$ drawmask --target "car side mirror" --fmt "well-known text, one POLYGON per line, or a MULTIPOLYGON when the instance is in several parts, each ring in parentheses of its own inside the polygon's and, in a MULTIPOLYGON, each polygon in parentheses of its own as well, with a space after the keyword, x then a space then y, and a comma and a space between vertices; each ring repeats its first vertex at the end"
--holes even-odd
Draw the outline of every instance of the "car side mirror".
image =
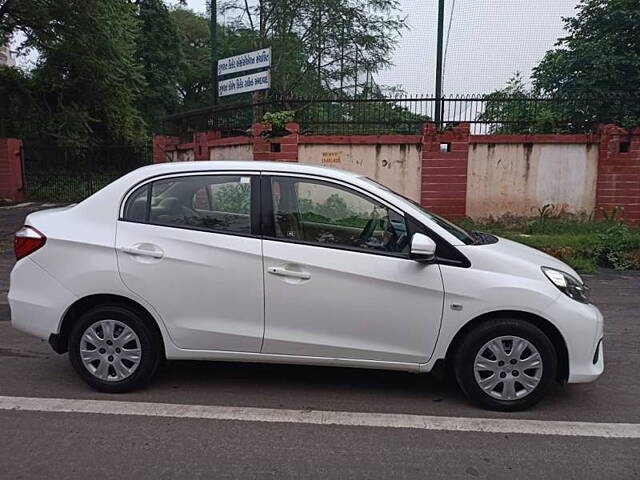
POLYGON ((417 261, 426 262, 430 262, 434 260, 436 256, 436 243, 429 237, 420 233, 415 233, 412 237, 411 241, 410 254, 411 258, 417 261))

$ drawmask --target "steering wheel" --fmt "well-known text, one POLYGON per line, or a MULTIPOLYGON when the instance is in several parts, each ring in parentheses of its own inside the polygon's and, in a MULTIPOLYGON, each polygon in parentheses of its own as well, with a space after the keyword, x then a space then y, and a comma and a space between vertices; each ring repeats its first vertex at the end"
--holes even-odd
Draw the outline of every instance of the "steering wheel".
POLYGON ((365 247, 367 242, 373 234, 376 228, 377 219, 375 209, 371 217, 368 221, 358 239, 358 246, 365 247))

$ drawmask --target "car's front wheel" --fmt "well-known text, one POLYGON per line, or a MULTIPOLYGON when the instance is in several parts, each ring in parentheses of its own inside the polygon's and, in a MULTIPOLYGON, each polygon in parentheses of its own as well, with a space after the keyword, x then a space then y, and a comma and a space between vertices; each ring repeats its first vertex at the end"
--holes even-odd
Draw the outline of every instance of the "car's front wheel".
POLYGON ((454 367, 458 383, 469 399, 482 406, 491 410, 514 411, 526 409, 541 400, 553 385, 557 369, 557 356, 551 340, 535 325, 520 319, 494 319, 480 324, 468 332, 456 351, 454 367))
POLYGON ((151 379, 161 361, 161 352, 158 340, 153 331, 137 311, 118 305, 104 305, 95 307, 81 315, 71 332, 69 339, 69 352, 70 360, 74 368, 87 383, 98 390, 111 393, 131 391, 144 385, 151 379))

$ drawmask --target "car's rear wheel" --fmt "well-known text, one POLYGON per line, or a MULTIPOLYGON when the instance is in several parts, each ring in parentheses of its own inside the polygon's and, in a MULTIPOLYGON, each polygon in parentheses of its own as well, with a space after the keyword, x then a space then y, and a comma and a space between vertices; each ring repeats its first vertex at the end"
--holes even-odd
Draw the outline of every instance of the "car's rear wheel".
POLYGON ((129 391, 139 388, 147 383, 155 372, 161 359, 161 349, 155 334, 146 322, 136 311, 120 305, 105 305, 95 307, 81 315, 71 332, 69 339, 69 352, 70 360, 74 368, 89 385, 101 391, 112 393, 129 391))
POLYGON ((467 396, 476 404, 492 410, 512 411, 523 410, 540 401, 553 385, 557 369, 557 356, 551 341, 541 330, 531 323, 518 319, 494 319, 480 324, 467 333, 456 351, 454 369, 458 383, 467 396))

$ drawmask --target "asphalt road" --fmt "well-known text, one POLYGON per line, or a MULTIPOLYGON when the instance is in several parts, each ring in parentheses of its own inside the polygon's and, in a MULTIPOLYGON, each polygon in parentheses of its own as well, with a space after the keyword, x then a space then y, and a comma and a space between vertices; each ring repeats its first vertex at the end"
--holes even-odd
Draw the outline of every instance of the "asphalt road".
MULTIPOLYGON (((129 394, 107 395, 90 390, 72 371, 67 357, 52 353, 47 344, 10 328, 8 307, 0 302, 0 398, 62 399, 56 411, 22 411, 0 408, 0 478, 22 479, 41 478, 190 478, 394 478, 509 478, 618 479, 640 478, 640 439, 571 435, 571 422, 626 423, 640 427, 640 274, 603 273, 586 278, 593 289, 593 299, 605 314, 605 374, 595 383, 557 388, 550 397, 530 411, 513 414, 485 412, 469 404, 453 384, 439 382, 428 375, 331 368, 196 362, 168 362, 148 389, 129 394), (412 428, 311 424, 299 421, 295 412, 285 421, 258 421, 249 414, 259 408, 305 413, 317 411, 388 414, 446 417, 467 426, 479 419, 541 420, 550 432, 522 433, 527 430, 500 433, 412 428), (242 420, 217 420, 203 416, 191 419, 179 412, 197 411, 193 405, 231 407, 242 420), (85 414, 71 406, 73 399, 123 402, 124 414, 101 412, 99 408, 85 414), (173 417, 151 408, 142 415, 125 413, 142 402, 178 405, 173 417), (550 434, 559 425, 566 430, 566 435, 550 434)), ((0 258, 0 267, 11 261, 0 258)))

